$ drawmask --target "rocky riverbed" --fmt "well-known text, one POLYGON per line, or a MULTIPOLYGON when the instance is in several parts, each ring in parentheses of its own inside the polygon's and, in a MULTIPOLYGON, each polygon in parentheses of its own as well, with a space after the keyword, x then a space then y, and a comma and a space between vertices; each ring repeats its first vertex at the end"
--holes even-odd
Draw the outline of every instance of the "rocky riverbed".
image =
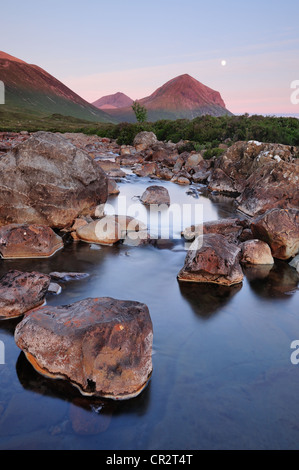
MULTIPOLYGON (((16 317, 17 328, 8 326, 13 320, 3 320, 0 326, 17 335, 10 347, 15 353, 19 346, 26 355, 17 372, 27 384, 26 363, 31 363, 40 380, 49 380, 55 395, 60 393, 60 383, 72 384, 86 395, 93 395, 95 401, 106 397, 127 398, 130 403, 144 403, 157 373, 154 389, 158 405, 150 418, 152 425, 165 404, 169 410, 162 421, 153 426, 160 437, 164 426, 173 426, 175 408, 179 406, 178 421, 184 430, 197 430, 198 423, 184 423, 184 407, 178 405, 179 394, 187 394, 188 400, 199 405, 187 381, 198 391, 206 369, 210 374, 214 363, 207 356, 210 349, 206 338, 201 345, 185 340, 194 327, 203 340, 201 329, 195 318, 211 318, 214 312, 225 312, 227 303, 234 325, 242 308, 241 303, 249 301, 249 309, 245 307, 246 327, 236 328, 241 339, 245 340, 245 332, 252 323, 253 296, 250 291, 265 299, 277 297, 277 303, 266 302, 265 309, 278 308, 276 322, 283 303, 292 299, 285 327, 291 332, 295 326, 296 294, 299 277, 296 270, 296 255, 298 251, 298 166, 294 149, 284 146, 251 142, 236 143, 221 157, 206 161, 203 154, 180 152, 179 145, 157 142, 154 135, 140 135, 133 146, 119 146, 114 142, 93 136, 38 133, 22 136, 22 142, 10 147, 0 159, 2 170, 0 188, 11 210, 3 210, 0 247, 2 257, 1 302, 6 302, 7 318, 16 317), (181 220, 169 238, 153 238, 148 216, 152 206, 162 204, 169 209, 176 203, 203 207, 203 221, 191 216, 181 220), (105 213, 105 201, 117 210, 123 195, 128 205, 135 203, 139 209, 138 216, 105 213), (93 299, 100 309, 90 309, 89 341, 81 329, 81 305, 86 313, 93 299), (142 315, 137 331, 121 312, 123 308, 131 310, 134 305, 142 315), (187 357, 194 364, 190 354, 199 357, 199 368, 192 366, 183 373, 182 367, 187 357), (174 366, 175 356, 173 340, 182 345, 178 370, 174 366), (49 345, 58 363, 46 358, 44 345, 49 345), (80 367, 71 346, 84 352, 80 367), (28 195, 16 205, 19 188, 28 195), (153 187, 154 198, 144 202, 148 189, 153 187), (16 176, 16 185, 9 184, 13 177, 5 173, 5 167, 16 176), (177 393, 166 399, 174 380, 177 393), (162 342, 168 329, 173 334, 172 340, 162 342), (170 366, 167 385, 162 372, 170 366), (40 275, 39 293, 32 289, 40 275), (36 304, 26 304, 25 292, 31 301, 36 297, 36 304), (28 335, 26 329, 37 328, 35 336, 28 335), (100 325, 107 322, 110 317, 106 334, 100 325), (44 320, 48 318, 57 319, 58 325, 44 320), (109 296, 110 307, 102 309, 109 296), (123 347, 123 357, 115 351, 123 347), (23 306, 16 304, 17 293, 23 306), (155 355, 157 345, 163 353, 155 355), (80 338, 78 347, 72 338, 80 338), (136 337, 140 338, 140 346, 136 346, 136 337), (102 278, 98 268, 104 267, 102 278), (46 300, 48 307, 39 307, 46 300), (115 191, 109 191, 110 181, 115 191), (53 283, 61 287, 56 292, 53 283), (263 192, 254 190, 261 185, 263 192)), ((64 434, 63 425, 71 437, 70 426, 80 435, 78 413, 86 419, 87 434, 98 435, 101 426, 94 413, 86 414, 72 410, 66 424, 57 416, 59 434, 64 434)), ((253 327, 248 345, 242 350, 241 344, 234 350, 259 373, 250 353, 250 344, 258 344, 267 357, 253 327)), ((224 330, 223 348, 231 371, 242 371, 229 345, 229 320, 224 330)), ((12 405, 3 394, 0 426, 10 421, 12 405)), ((269 342, 277 359, 283 346, 274 348, 276 334, 270 333, 269 342)), ((215 367, 222 385, 236 383, 215 367)), ((266 323, 253 312, 253 316, 266 336, 266 323)), ((154 445, 155 440, 145 425, 147 445, 154 445)), ((99 406, 106 409, 111 421, 111 405, 103 401, 99 406)), ((220 321, 213 333, 213 327, 208 335, 210 341, 224 322, 220 321)), ((250 396, 248 381, 252 384, 253 376, 242 382, 250 396)), ((221 393, 222 398, 230 408, 228 395, 221 393)), ((291 380, 292 371, 288 368, 286 381, 291 380)), ((76 392, 61 392, 65 398, 76 392)), ((234 433, 240 421, 235 418, 234 433)), ((271 361, 265 360, 264 367, 268 368, 271 361)), ((203 383, 202 398, 207 397, 203 383)), ((178 439, 171 433, 172 443, 178 439)), ((128 408, 134 414, 134 404, 128 408)), ((277 400, 281 389, 278 385, 277 400)))

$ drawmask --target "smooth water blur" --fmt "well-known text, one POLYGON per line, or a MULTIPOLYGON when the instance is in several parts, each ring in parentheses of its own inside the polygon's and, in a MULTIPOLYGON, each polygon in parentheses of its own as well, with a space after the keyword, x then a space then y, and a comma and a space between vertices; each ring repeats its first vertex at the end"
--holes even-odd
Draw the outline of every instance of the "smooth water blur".
MULTIPOLYGON (((177 239, 172 242, 136 247, 124 246, 100 247, 81 242, 66 244, 64 249, 48 260, 0 260, 0 275, 10 269, 35 270, 47 273, 54 271, 73 271, 90 273, 84 280, 61 283, 63 292, 58 296, 47 295, 48 305, 63 305, 88 297, 110 296, 115 298, 140 301, 148 305, 154 326, 153 375, 148 387, 135 399, 119 402, 84 397, 66 382, 46 379, 35 372, 14 342, 14 329, 19 320, 0 322, 0 339, 5 345, 5 365, 0 365, 0 449, 56 449, 155 450, 238 449, 297 449, 299 440, 299 366, 292 365, 290 343, 299 338, 298 283, 299 278, 296 271, 283 262, 276 263, 274 267, 247 268, 243 284, 231 288, 178 282, 176 276, 183 265, 186 254, 183 241, 177 239)), ((203 187, 189 195, 190 188, 162 182, 169 190, 172 202, 203 204, 203 216, 205 221, 233 215, 233 201, 228 198, 206 198, 203 187)), ((121 193, 136 202, 146 187, 157 182, 129 176, 127 182, 120 183, 121 193)), ((117 197, 109 201, 113 205, 117 205, 117 197)))

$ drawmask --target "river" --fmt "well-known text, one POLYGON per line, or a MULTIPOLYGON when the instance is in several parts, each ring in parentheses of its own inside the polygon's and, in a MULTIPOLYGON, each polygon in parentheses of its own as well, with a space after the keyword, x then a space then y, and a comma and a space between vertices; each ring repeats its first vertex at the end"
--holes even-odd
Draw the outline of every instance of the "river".
MULTIPOLYGON (((299 440, 299 366, 291 362, 291 343, 299 338, 298 274, 284 262, 276 262, 274 268, 246 269, 243 284, 231 288, 177 282, 177 275, 184 263, 186 252, 184 243, 179 237, 180 228, 174 223, 172 240, 143 246, 118 245, 101 247, 82 242, 67 243, 65 248, 48 259, 0 260, 0 274, 12 269, 49 273, 53 271, 88 272, 88 278, 62 283, 61 295, 47 294, 47 305, 64 305, 89 297, 111 296, 118 299, 139 301, 148 305, 154 329, 153 360, 153 374, 148 386, 137 398, 119 402, 84 397, 67 382, 43 378, 33 369, 14 342, 14 329, 20 319, 1 321, 0 326, 0 341, 6 355, 0 364, 0 449, 28 449, 73 450, 77 449, 132 450, 269 449, 297 449, 299 440)), ((235 216, 233 199, 221 197, 208 197, 203 187, 198 186, 189 194, 191 188, 179 186, 169 182, 158 182, 168 188, 172 203, 201 206, 204 221, 235 216)), ((130 204, 139 204, 141 220, 149 213, 140 204, 138 198, 147 186, 156 182, 128 174, 126 180, 120 183, 120 196, 109 198, 110 208, 117 207, 122 196, 130 204)))

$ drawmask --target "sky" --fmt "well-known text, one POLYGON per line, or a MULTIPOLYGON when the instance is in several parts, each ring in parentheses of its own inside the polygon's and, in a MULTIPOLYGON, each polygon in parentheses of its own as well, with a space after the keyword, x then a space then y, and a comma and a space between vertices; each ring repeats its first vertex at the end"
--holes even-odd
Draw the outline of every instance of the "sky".
POLYGON ((291 87, 292 82, 299 80, 299 51, 298 0, 252 0, 247 2, 234 0, 84 0, 9 0, 0 0, 0 49, 29 63, 39 65, 89 102, 93 102, 103 96, 121 91, 135 100, 149 95, 169 80, 179 75, 187 73, 202 83, 220 92, 229 110, 234 113, 267 114, 299 114, 299 104, 290 99, 294 91, 291 87))

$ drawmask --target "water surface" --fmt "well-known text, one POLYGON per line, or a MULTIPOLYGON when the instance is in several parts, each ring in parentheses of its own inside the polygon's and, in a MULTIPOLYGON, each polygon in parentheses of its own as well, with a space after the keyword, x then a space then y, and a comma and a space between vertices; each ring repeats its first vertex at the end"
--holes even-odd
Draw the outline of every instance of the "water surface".
MULTIPOLYGON (((139 397, 123 402, 118 402, 84 397, 66 382, 46 379, 35 372, 14 342, 14 329, 20 319, 0 322, 0 340, 5 344, 5 364, 0 366, 0 449, 82 449, 129 450, 264 449, 297 449, 299 440, 299 366, 291 364, 291 341, 299 339, 298 274, 284 262, 277 262, 273 268, 246 269, 243 284, 232 288, 184 283, 178 283, 176 276, 183 265, 186 254, 183 242, 177 238, 171 242, 137 247, 121 245, 109 247, 97 247, 81 242, 66 244, 65 248, 48 260, 0 260, 0 274, 5 273, 8 269, 35 270, 47 273, 54 271, 88 272, 90 276, 82 280, 62 283, 62 294, 46 296, 48 305, 65 305, 87 297, 111 296, 115 298, 140 301, 148 305, 154 328, 153 373, 150 383, 139 397)), ((172 202, 191 204, 202 204, 204 221, 231 216, 234 212, 233 202, 230 198, 207 197, 202 187, 195 186, 199 191, 188 195, 189 188, 166 182, 158 182, 129 176, 126 182, 120 183, 121 195, 138 203, 138 198, 149 184, 162 184, 169 189, 172 202)), ((117 197, 109 199, 112 205, 117 206, 117 197)), ((145 216, 144 207, 140 208, 140 217, 145 216)), ((179 226, 174 226, 174 232, 179 233, 179 226)))

